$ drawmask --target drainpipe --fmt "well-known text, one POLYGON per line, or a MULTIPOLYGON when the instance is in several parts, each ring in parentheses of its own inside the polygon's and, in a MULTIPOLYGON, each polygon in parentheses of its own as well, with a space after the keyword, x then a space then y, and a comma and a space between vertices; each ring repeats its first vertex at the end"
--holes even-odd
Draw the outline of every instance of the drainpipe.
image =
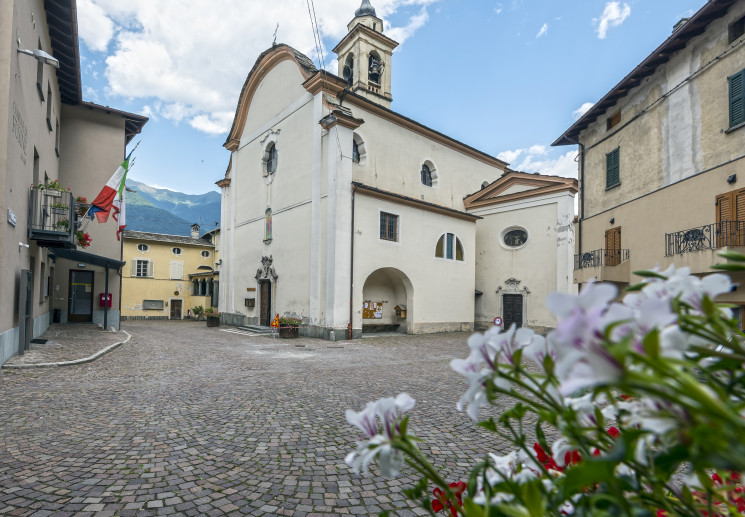
POLYGON ((350 258, 350 307, 348 329, 348 339, 351 340, 353 332, 353 313, 354 309, 353 302, 353 289, 354 267, 354 238, 355 228, 354 224, 355 218, 355 196, 356 186, 352 185, 351 233, 350 258))
POLYGON ((585 146, 578 141, 573 141, 572 139, 565 135, 565 137, 568 141, 578 145, 579 149, 579 172, 580 170, 579 179, 580 196, 578 226, 578 252, 580 256, 582 253, 582 223, 584 216, 584 180, 585 146))

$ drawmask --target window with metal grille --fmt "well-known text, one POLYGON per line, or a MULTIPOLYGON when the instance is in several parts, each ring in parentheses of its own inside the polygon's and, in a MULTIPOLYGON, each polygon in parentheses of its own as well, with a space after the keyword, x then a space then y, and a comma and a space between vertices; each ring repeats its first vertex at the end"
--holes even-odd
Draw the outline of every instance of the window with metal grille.
POLYGON ((606 190, 620 184, 620 146, 606 155, 606 190))
POLYGON ((743 70, 728 78, 729 84, 729 123, 730 128, 745 123, 745 99, 743 83, 745 82, 745 70, 743 70))
POLYGON ((381 212, 380 215, 380 239, 392 241, 398 241, 398 217, 397 215, 381 212))

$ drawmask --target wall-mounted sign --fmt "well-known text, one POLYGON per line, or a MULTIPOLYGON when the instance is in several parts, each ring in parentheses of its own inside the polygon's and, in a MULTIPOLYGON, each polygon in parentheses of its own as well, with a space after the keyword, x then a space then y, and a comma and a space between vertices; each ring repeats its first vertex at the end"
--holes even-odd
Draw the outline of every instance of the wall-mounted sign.
POLYGON ((9 224, 10 224, 14 227, 16 227, 17 221, 17 215, 10 209, 8 209, 8 214, 7 219, 9 224))
POLYGON ((501 317, 495 317, 493 321, 495 326, 501 327, 503 323, 503 321, 501 317))
POLYGON ((256 288, 254 287, 249 287, 248 289, 247 287, 247 292, 255 292, 256 290, 256 288))

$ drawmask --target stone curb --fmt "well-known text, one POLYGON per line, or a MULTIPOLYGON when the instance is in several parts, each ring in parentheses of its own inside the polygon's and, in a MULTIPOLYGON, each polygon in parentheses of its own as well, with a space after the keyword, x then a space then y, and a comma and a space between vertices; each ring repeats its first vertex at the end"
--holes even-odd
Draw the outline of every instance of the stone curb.
POLYGON ((27 364, 9 365, 6 364, 1 367, 7 369, 20 369, 43 368, 47 368, 65 366, 70 366, 83 364, 91 362, 112 351, 122 345, 130 341, 132 336, 124 330, 120 330, 127 335, 126 339, 108 346, 92 355, 86 358, 75 360, 50 363, 27 364))

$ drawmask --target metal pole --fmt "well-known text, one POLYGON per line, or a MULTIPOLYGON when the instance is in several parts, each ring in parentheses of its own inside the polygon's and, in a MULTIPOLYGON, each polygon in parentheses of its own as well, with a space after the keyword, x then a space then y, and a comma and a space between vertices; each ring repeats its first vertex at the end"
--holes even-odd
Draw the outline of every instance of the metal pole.
POLYGON ((103 329, 108 331, 108 307, 109 285, 109 270, 108 263, 105 267, 105 281, 104 304, 104 312, 103 329))

